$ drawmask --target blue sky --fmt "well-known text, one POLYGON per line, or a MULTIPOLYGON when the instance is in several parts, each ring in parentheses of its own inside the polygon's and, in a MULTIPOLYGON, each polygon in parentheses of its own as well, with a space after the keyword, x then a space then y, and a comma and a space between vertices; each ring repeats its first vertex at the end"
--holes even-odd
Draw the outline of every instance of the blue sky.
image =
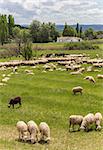
POLYGON ((35 21, 35 19, 39 20, 43 22, 50 22, 48 21, 54 22, 57 24, 63 24, 66 22, 69 24, 75 24, 78 22, 81 24, 103 24, 103 0, 0 0, 0 13, 3 14, 10 14, 14 15, 15 19, 15 22, 19 24, 30 24, 34 18, 35 21))

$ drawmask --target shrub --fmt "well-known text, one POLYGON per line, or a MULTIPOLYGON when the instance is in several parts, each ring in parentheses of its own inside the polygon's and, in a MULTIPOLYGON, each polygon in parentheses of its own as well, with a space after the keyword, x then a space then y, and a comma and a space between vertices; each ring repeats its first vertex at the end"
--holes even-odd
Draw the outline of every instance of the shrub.
POLYGON ((94 50, 100 47, 96 46, 95 47, 92 43, 88 42, 76 42, 74 43, 67 43, 64 45, 64 49, 67 50, 94 50))
POLYGON ((24 60, 30 60, 31 59, 33 54, 32 53, 32 44, 30 42, 26 42, 28 43, 25 43, 22 49, 21 55, 26 59, 24 60))

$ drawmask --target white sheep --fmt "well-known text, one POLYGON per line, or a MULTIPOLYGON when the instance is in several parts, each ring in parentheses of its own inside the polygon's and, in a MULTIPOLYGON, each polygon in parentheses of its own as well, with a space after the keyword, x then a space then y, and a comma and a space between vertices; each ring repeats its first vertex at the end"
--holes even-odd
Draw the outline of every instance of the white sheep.
POLYGON ((75 95, 77 93, 81 93, 82 95, 83 88, 80 86, 76 86, 78 87, 74 87, 72 90, 72 91, 74 94, 75 95))
POLYGON ((19 140, 25 141, 26 143, 28 132, 28 128, 27 124, 23 121, 18 121, 16 127, 17 125, 17 129, 19 133, 19 140))
POLYGON ((41 142, 42 140, 48 143, 50 142, 50 129, 47 123, 45 122, 41 122, 39 125, 39 130, 41 134, 40 137, 41 142))
POLYGON ((99 112, 98 112, 95 114, 95 118, 96 130, 101 130, 101 126, 102 120, 103 118, 101 113, 99 112))
POLYGON ((2 82, 6 82, 11 78, 8 77, 4 77, 6 78, 2 79, 2 82))
POLYGON ((70 130, 71 125, 74 132, 74 125, 79 125, 78 131, 80 128, 81 124, 83 120, 83 116, 81 115, 71 115, 69 118, 69 132, 70 130))
POLYGON ((93 113, 90 113, 84 117, 80 128, 82 130, 88 131, 90 125, 94 124, 95 122, 95 117, 93 113))
POLYGON ((31 143, 34 143, 38 141, 39 139, 38 140, 39 133, 39 129, 37 125, 34 121, 30 120, 32 121, 30 121, 27 123, 28 127, 28 130, 30 134, 30 139, 31 143))
POLYGON ((95 77, 89 76, 87 76, 83 79, 88 80, 93 83, 95 83, 96 82, 94 78, 95 77))
POLYGON ((99 79, 103 79, 103 75, 102 74, 98 74, 97 77, 99 79))

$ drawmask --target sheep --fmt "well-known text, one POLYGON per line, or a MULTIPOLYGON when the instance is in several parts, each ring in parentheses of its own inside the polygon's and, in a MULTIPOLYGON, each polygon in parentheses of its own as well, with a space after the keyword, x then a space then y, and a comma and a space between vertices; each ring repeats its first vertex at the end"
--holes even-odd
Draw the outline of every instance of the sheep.
POLYGON ((39 133, 39 129, 37 125, 34 121, 30 120, 32 121, 30 121, 27 123, 28 127, 28 130, 30 134, 30 139, 31 143, 35 143, 39 140, 38 137, 39 133))
POLYGON ((40 136, 40 140, 48 143, 50 142, 50 129, 47 123, 45 122, 41 122, 39 125, 39 130, 41 134, 40 136))
POLYGON ((19 133, 19 140, 25 141, 26 143, 27 140, 28 135, 27 137, 28 134, 28 128, 27 124, 23 121, 18 121, 16 125, 17 129, 19 133))
POLYGON ((19 106, 21 106, 21 97, 15 97, 15 98, 10 100, 9 103, 8 107, 10 108, 12 104, 13 109, 14 107, 14 105, 19 103, 19 106))
POLYGON ((76 86, 78 87, 74 87, 72 90, 72 91, 74 94, 75 95, 77 93, 81 93, 82 95, 83 88, 80 86, 76 86))
POLYGON ((89 126, 95 123, 95 117, 93 113, 90 113, 84 117, 81 125, 80 130, 83 130, 88 131, 89 130, 89 126))
POLYGON ((101 113, 99 112, 98 111, 95 115, 95 118, 96 130, 101 130, 101 123, 103 118, 101 113))
POLYGON ((97 76, 98 79, 103 79, 103 75, 99 74, 97 76))
POLYGON ((6 82, 11 78, 8 77, 4 77, 6 78, 2 79, 2 82, 6 82))
POLYGON ((13 66, 13 73, 17 72, 18 68, 16 65, 14 68, 13 66))
POLYGON ((87 76, 83 79, 88 80, 93 83, 95 83, 96 82, 94 78, 91 76, 87 76))
POLYGON ((82 73, 78 71, 74 72, 70 72, 71 75, 82 75, 82 73))
POLYGON ((71 115, 69 118, 69 132, 70 130, 71 125, 74 132, 74 125, 79 125, 78 131, 79 131, 81 124, 83 120, 83 116, 81 115, 71 115))

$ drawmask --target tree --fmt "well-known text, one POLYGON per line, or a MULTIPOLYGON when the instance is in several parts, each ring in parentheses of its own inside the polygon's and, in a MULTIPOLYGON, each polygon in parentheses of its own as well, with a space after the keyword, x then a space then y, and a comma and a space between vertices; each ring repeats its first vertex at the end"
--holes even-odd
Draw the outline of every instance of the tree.
POLYGON ((82 29, 82 25, 80 28, 80 38, 82 38, 83 30, 82 29))
POLYGON ((33 54, 32 53, 32 44, 29 42, 25 43, 24 44, 22 50, 22 54, 21 52, 22 56, 26 59, 24 60, 30 60, 31 59, 33 54))
POLYGON ((66 23, 62 34, 64 36, 75 36, 76 34, 76 32, 74 28, 70 26, 69 27, 66 23))
POLYGON ((68 26, 66 22, 65 24, 62 35, 64 36, 68 36, 69 35, 68 26))
POLYGON ((13 36, 13 32, 14 22, 14 17, 11 15, 9 15, 8 18, 8 28, 9 36, 13 36))
POLYGON ((77 37, 79 34, 79 23, 77 23, 76 27, 77 37))
POLYGON ((55 23, 53 23, 49 22, 50 34, 50 36, 53 42, 54 40, 56 42, 57 41, 57 37, 59 37, 59 32, 57 31, 55 23))
POLYGON ((19 50, 20 52, 22 40, 22 33, 20 28, 19 27, 15 27, 14 29, 13 27, 13 35, 17 44, 18 44, 19 50))
POLYGON ((40 31, 41 23, 39 21, 35 20, 31 23, 30 28, 30 32, 33 43, 40 42, 40 31))
POLYGON ((84 32, 85 38, 86 38, 90 40, 97 38, 96 37, 96 32, 93 32, 95 31, 91 28, 89 28, 84 32))
POLYGON ((8 40, 8 28, 7 19, 6 15, 1 15, 0 18, 0 41, 2 45, 8 40))
POLYGON ((31 40, 30 37, 30 31, 26 29, 22 29, 21 32, 22 43, 26 43, 30 41, 31 40))
POLYGON ((44 23, 41 25, 40 32, 40 42, 42 43, 51 41, 50 40, 50 32, 49 25, 44 23))

